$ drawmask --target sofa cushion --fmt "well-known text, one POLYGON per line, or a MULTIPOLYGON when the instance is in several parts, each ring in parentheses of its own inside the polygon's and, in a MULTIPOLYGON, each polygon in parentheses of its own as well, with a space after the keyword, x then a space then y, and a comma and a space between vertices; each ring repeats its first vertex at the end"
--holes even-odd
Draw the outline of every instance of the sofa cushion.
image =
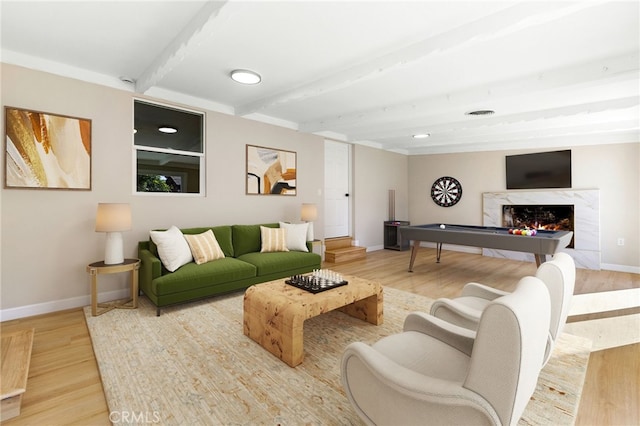
POLYGON ((238 259, 253 265, 256 267, 258 276, 267 275, 280 272, 285 272, 289 270, 294 270, 308 267, 313 268, 318 266, 320 256, 316 254, 293 251, 287 252, 255 253, 248 253, 241 256, 238 259))
POLYGON ((234 256, 238 257, 244 254, 254 252, 260 252, 261 248, 261 239, 260 226, 263 226, 273 228, 278 228, 278 223, 266 223, 268 224, 246 225, 232 225, 232 239, 234 251, 234 256))
POLYGON ((261 253, 274 252, 288 252, 287 243, 287 230, 282 228, 271 228, 262 226, 260 227, 261 233, 261 253))
POLYGON ((212 231, 210 229, 203 233, 194 235, 188 234, 183 234, 191 250, 195 263, 199 265, 205 263, 225 257, 212 231))
POLYGON ((175 225, 164 231, 150 231, 150 239, 156 244, 159 256, 164 267, 169 271, 173 272, 182 266, 192 261, 193 259, 190 248, 181 231, 175 225))
POLYGON ((309 250, 306 244, 307 239, 307 235, 309 224, 310 223, 294 224, 282 222, 279 222, 279 227, 287 230, 287 234, 286 239, 288 251, 299 251, 308 252, 309 250))
POLYGON ((193 262, 187 264, 182 267, 173 273, 164 275, 153 280, 152 284, 153 292, 157 295, 164 295, 186 291, 204 287, 208 287, 231 282, 255 277, 257 268, 253 265, 230 257, 225 257, 214 262, 210 262, 199 265, 193 262))

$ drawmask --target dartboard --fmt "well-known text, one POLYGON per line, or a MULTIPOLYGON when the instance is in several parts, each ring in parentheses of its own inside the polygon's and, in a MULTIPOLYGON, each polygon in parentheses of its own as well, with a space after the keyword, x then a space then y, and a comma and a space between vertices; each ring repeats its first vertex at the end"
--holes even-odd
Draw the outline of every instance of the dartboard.
POLYGON ((431 188, 431 197, 435 203, 443 207, 449 207, 458 203, 462 195, 462 186, 457 179, 446 176, 437 179, 433 184, 431 188))

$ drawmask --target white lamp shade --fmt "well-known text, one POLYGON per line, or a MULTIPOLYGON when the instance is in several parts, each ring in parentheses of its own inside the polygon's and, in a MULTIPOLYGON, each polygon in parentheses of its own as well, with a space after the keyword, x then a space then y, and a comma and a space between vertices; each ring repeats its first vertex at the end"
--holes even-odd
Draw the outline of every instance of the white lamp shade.
POLYGON ((97 209, 95 232, 117 232, 130 230, 132 225, 130 205, 125 203, 99 203, 97 209))
POLYGON ((315 204, 309 203, 304 203, 302 204, 301 215, 301 220, 309 222, 311 221, 315 221, 317 218, 317 208, 315 204))

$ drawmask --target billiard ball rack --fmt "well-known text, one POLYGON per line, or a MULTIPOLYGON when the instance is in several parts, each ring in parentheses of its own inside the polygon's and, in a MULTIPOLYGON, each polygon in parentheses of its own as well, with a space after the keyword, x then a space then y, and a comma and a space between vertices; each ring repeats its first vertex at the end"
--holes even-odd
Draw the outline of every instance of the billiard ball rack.
POLYGON ((508 231, 509 234, 516 235, 529 236, 533 236, 537 235, 537 230, 535 229, 511 229, 511 227, 508 231))

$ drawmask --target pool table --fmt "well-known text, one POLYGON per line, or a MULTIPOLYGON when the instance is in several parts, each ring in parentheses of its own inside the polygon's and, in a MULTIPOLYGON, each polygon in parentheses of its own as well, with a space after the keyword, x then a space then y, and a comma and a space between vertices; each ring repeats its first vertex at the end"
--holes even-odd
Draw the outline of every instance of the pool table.
POLYGON ((458 245, 507 250, 533 253, 538 266, 546 260, 546 255, 551 255, 566 247, 570 242, 573 236, 573 231, 563 231, 537 230, 536 236, 526 236, 509 234, 509 228, 448 224, 424 224, 426 225, 402 226, 398 228, 403 240, 413 240, 409 269, 412 273, 415 259, 421 241, 436 242, 436 262, 440 262, 442 247, 443 243, 458 245))

